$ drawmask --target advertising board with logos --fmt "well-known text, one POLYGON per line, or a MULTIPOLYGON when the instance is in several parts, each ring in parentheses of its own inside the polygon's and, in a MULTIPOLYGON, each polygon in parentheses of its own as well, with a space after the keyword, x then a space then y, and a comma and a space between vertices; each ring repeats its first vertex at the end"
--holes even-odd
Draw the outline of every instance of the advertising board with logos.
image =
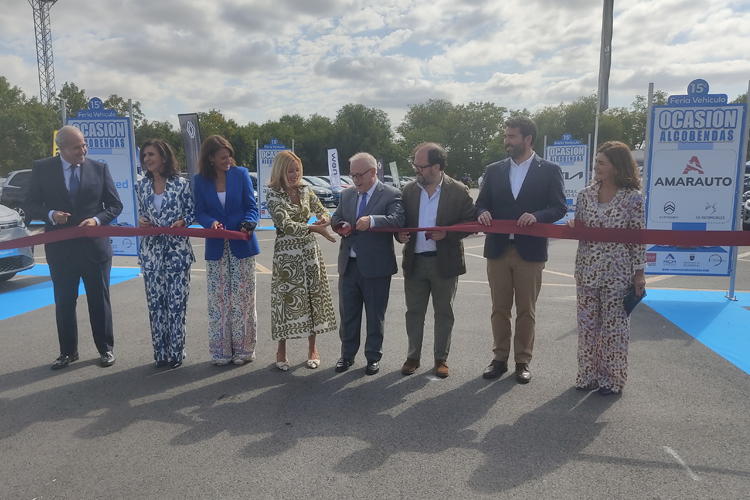
POLYGON ((588 183, 589 160, 589 145, 580 143, 582 141, 572 139, 571 134, 564 134, 561 139, 545 147, 545 159, 558 164, 561 168, 563 174, 565 195, 568 209, 564 217, 557 223, 563 223, 574 218, 577 195, 588 183))
MULTIPOLYGON (((667 105, 653 107, 651 117, 646 214, 647 229, 711 231, 731 231, 736 227, 737 198, 741 193, 741 180, 744 173, 743 143, 745 135, 746 104, 730 104, 725 94, 708 94, 709 84, 703 80, 694 80, 688 87, 688 94, 670 96, 667 105)), ((672 274, 718 276, 729 276, 731 248, 707 245, 699 248, 682 248, 651 245, 647 247, 648 274, 672 274)))
MULTIPOLYGON (((67 124, 77 127, 84 136, 88 149, 87 158, 101 162, 107 165, 123 205, 122 213, 110 224, 114 226, 128 226, 132 227, 136 225, 136 208, 134 186, 134 175, 135 153, 132 144, 130 117, 118 117, 116 110, 105 109, 100 98, 91 98, 87 109, 78 111, 76 118, 67 118, 67 124)), ((138 256, 138 237, 111 237, 114 254, 122 256, 138 256)))
POLYGON ((289 150, 284 144, 280 144, 278 140, 273 138, 270 143, 265 145, 258 150, 257 161, 258 187, 259 215, 261 219, 270 219, 272 218, 267 206, 267 200, 268 182, 270 178, 273 162, 277 154, 282 151, 289 150))

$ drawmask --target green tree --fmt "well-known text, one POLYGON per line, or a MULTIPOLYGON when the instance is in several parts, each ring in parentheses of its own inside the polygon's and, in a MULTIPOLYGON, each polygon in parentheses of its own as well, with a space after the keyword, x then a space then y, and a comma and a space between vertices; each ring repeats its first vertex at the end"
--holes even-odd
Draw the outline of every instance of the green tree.
MULTIPOLYGON (((388 116, 384 111, 376 108, 369 108, 360 104, 347 104, 338 111, 334 124, 334 130, 333 141, 341 159, 342 166, 346 160, 358 152, 367 152, 378 158, 382 158, 387 162, 393 160, 384 156, 392 150, 392 144, 393 134, 388 116)), ((348 171, 348 166, 342 167, 342 171, 348 171)))
POLYGON ((183 143, 181 134, 169 121, 149 121, 144 119, 135 130, 135 142, 137 147, 141 147, 146 140, 153 139, 160 139, 165 141, 171 145, 175 153, 177 163, 184 172, 186 169, 183 143))
POLYGON ((84 89, 79 89, 73 82, 65 82, 58 94, 58 100, 54 104, 54 108, 58 115, 61 116, 61 105, 59 100, 64 100, 66 105, 66 113, 68 117, 75 117, 78 111, 88 109, 89 98, 87 97, 84 89))
POLYGON ((445 145, 449 152, 447 172, 451 175, 456 174, 460 176, 465 172, 469 173, 475 180, 483 171, 483 163, 491 141, 499 135, 502 129, 507 109, 488 102, 472 102, 468 104, 455 106, 446 119, 446 140, 445 145))
POLYGON ((33 160, 51 156, 54 130, 59 127, 60 120, 54 109, 41 104, 35 96, 28 100, 19 88, 11 85, 5 77, 0 76, 0 175, 4 175, 14 170, 30 168, 33 160))
MULTIPOLYGON (((103 103, 104 109, 114 109, 119 117, 129 117, 128 101, 116 94, 111 94, 103 103)), ((141 105, 139 101, 133 102, 133 122, 134 128, 138 128, 144 120, 145 117, 141 109, 141 105)))

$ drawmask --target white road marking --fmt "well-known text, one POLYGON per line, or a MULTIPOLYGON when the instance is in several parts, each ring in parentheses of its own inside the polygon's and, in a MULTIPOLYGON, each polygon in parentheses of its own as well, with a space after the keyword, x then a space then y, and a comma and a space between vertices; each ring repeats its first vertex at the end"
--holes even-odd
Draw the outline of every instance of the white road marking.
POLYGON ((750 252, 744 252, 746 253, 739 254, 738 257, 739 258, 749 257, 750 256, 750 252))
POLYGON ((689 467, 675 451, 669 447, 663 446, 664 451, 670 455, 685 469, 688 474, 694 481, 698 481, 699 478, 689 467))
POLYGON ((646 283, 652 283, 661 281, 667 279, 671 278, 677 275, 659 275, 648 278, 646 278, 646 283))

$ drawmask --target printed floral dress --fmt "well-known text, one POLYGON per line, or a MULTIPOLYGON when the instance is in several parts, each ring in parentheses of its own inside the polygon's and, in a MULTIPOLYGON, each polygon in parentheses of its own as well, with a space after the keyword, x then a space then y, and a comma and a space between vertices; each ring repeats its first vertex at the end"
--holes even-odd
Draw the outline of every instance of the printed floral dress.
POLYGON ((276 341, 310 336, 337 330, 337 323, 324 261, 314 233, 309 232, 308 221, 312 215, 329 217, 328 213, 308 185, 299 187, 300 206, 293 203, 287 193, 282 190, 269 189, 267 196, 267 205, 277 231, 274 248, 271 292, 272 318, 271 325, 272 339, 276 341))

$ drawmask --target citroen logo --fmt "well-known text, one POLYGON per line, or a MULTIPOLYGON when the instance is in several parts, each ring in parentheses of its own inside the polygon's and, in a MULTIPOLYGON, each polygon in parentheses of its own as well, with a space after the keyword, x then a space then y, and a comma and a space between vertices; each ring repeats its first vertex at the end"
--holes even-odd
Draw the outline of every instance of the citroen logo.
POLYGON ((667 201, 669 202, 666 202, 663 208, 664 212, 668 215, 670 215, 674 213, 676 209, 675 203, 671 201, 667 201))

